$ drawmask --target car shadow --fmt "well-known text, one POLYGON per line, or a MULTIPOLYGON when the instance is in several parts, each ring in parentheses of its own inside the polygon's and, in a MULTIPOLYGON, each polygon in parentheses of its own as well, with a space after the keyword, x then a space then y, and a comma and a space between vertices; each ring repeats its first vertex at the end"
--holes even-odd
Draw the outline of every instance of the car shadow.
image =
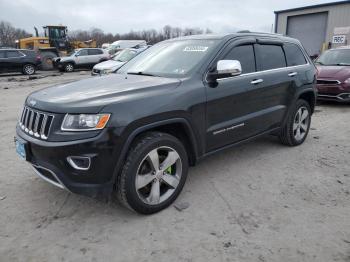
MULTIPOLYGON (((45 191, 46 197, 35 200, 42 202, 36 204, 44 210, 52 209, 51 202, 60 202, 58 212, 50 213, 54 220, 72 218, 79 220, 79 216, 82 219, 87 216, 97 216, 104 213, 105 222, 114 222, 118 216, 118 220, 127 221, 135 221, 149 217, 156 216, 157 214, 149 216, 138 214, 126 208, 113 199, 98 200, 91 198, 67 192, 48 184, 44 181, 38 180, 40 190, 45 191)), ((250 143, 246 143, 226 149, 218 153, 208 156, 203 161, 199 161, 197 165, 189 169, 189 176, 187 182, 183 191, 180 195, 177 201, 181 201, 182 195, 186 193, 186 188, 191 188, 195 191, 202 187, 205 181, 209 181, 214 173, 220 178, 220 176, 224 177, 224 171, 222 175, 219 168, 217 171, 218 166, 224 169, 231 168, 232 163, 236 162, 239 163, 242 158, 250 159, 252 162, 255 158, 259 159, 260 155, 268 154, 274 150, 285 150, 285 146, 281 145, 276 136, 267 135, 253 141, 250 143)), ((172 214, 177 211, 171 206, 161 212, 169 212, 172 214)), ((38 190, 34 190, 31 194, 36 195, 38 190)))

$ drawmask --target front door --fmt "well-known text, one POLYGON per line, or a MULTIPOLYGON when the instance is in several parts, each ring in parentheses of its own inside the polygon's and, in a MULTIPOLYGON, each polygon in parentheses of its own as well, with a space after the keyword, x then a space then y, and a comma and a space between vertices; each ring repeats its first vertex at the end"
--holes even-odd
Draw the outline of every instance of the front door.
POLYGON ((76 54, 75 61, 77 67, 82 67, 86 66, 87 63, 88 65, 88 50, 86 49, 82 49, 76 54))
POLYGON ((219 60, 239 60, 242 66, 242 75, 238 76, 225 78, 217 80, 217 85, 214 87, 207 86, 207 105, 206 109, 207 121, 207 132, 206 136, 207 146, 207 151, 211 151, 226 145, 236 142, 249 136, 249 122, 248 124, 250 110, 246 106, 246 102, 248 98, 247 92, 251 86, 251 82, 255 79, 252 73, 256 72, 256 67, 254 49, 253 43, 255 39, 242 42, 236 42, 229 44, 214 62, 215 65, 219 60))

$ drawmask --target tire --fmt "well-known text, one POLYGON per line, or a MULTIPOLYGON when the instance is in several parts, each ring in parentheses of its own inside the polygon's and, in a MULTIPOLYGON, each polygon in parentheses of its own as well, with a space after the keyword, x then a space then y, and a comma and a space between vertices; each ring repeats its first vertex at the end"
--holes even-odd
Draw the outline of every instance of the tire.
POLYGON ((130 209, 142 214, 150 214, 158 212, 172 204, 180 193, 186 181, 188 170, 188 157, 184 145, 176 138, 166 133, 154 132, 148 132, 135 141, 129 151, 125 162, 121 172, 117 177, 115 195, 122 204, 130 209), (158 158, 158 164, 154 161, 158 158), (163 169, 162 164, 166 166, 163 169))
POLYGON ((30 64, 25 64, 22 69, 22 73, 26 75, 31 75, 35 74, 36 69, 34 65, 30 64))
POLYGON ((74 70, 74 65, 71 63, 66 63, 64 66, 64 70, 67 72, 73 72, 74 70))
POLYGON ((41 51, 41 68, 44 70, 52 70, 54 68, 53 65, 53 58, 57 57, 57 55, 55 53, 51 52, 47 52, 43 51, 42 53, 41 51))
POLYGON ((297 146, 302 144, 305 140, 308 134, 310 128, 311 122, 311 109, 309 103, 302 99, 296 101, 293 109, 288 116, 286 123, 282 128, 281 132, 280 132, 279 136, 281 143, 290 146, 297 146))

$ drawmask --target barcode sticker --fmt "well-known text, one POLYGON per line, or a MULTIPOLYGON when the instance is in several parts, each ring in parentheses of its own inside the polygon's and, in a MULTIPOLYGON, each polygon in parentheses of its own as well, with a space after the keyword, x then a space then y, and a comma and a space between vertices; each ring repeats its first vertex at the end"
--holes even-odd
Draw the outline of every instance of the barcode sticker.
POLYGON ((182 50, 185 52, 206 52, 208 48, 207 46, 187 46, 182 50))

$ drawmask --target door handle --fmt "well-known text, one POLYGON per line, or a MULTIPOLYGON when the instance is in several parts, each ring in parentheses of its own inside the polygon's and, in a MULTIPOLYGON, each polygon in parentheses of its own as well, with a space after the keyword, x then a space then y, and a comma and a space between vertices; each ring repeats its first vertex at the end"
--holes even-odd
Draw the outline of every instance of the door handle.
POLYGON ((288 74, 289 77, 293 77, 297 75, 299 73, 295 72, 292 72, 288 74))
POLYGON ((251 84, 255 85, 263 82, 265 80, 261 79, 256 79, 252 81, 251 80, 251 84))

